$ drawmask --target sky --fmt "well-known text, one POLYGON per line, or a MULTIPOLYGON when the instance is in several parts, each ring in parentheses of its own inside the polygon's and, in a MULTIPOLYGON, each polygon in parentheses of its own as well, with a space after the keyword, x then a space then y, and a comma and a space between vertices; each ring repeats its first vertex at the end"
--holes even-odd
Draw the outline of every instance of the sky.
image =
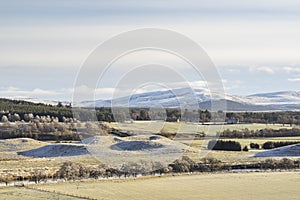
MULTIPOLYGON (((154 0, 150 1, 126 0, 119 1, 91 0, 57 0, 47 1, 29 0, 23 1, 12 0, 8 1, 0 0, 0 97, 26 97, 55 100, 71 100, 77 75, 82 65, 96 47, 105 41, 118 34, 135 29, 146 28, 156 28, 172 30, 188 37, 199 44, 206 52, 216 66, 222 79, 226 93, 244 95, 268 92, 292 90, 300 90, 300 2, 296 0, 277 1, 273 0, 255 0, 249 1, 227 0, 190 0, 184 1, 174 0, 160 1, 154 0)), ((111 97, 113 89, 108 82, 105 87, 98 90, 96 98, 106 99, 111 97)), ((148 62, 147 56, 138 56, 143 61, 148 62)), ((173 64, 178 66, 179 62, 173 58, 173 64)), ((194 85, 202 81, 193 79, 194 85)), ((113 80, 115 72, 112 71, 111 76, 113 80)))

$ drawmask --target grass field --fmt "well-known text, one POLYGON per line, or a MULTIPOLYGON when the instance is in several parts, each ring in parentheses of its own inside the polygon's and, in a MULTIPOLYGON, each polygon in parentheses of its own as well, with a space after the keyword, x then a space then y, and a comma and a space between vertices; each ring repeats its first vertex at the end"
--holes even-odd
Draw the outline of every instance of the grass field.
POLYGON ((193 151, 187 153, 186 155, 190 157, 195 160, 199 160, 200 159, 204 156, 208 157, 212 157, 222 161, 223 162, 239 162, 243 163, 254 162, 262 158, 253 158, 252 156, 258 152, 264 150, 251 150, 250 147, 250 143, 256 143, 260 145, 260 146, 264 143, 268 141, 299 141, 300 144, 300 137, 278 137, 276 138, 251 138, 245 139, 233 138, 225 139, 227 138, 222 138, 222 140, 227 140, 236 141, 240 143, 242 147, 242 148, 247 145, 250 150, 248 152, 242 151, 209 151, 204 148, 203 147, 203 140, 192 140, 194 141, 186 140, 178 140, 178 141, 191 146, 193 151))
MULTIPOLYGON (((154 177, 146 177, 134 179, 102 180, 80 182, 82 181, 50 184, 31 185, 27 187, 4 187, 0 188, 0 199, 78 199, 81 197, 88 197, 94 199, 125 199, 198 199, 254 199, 258 200, 263 199, 298 199, 300 182, 300 172, 283 172, 279 173, 271 172, 269 173, 251 173, 227 174, 223 173, 217 174, 186 175, 178 176, 154 177)), ((53 171, 57 170, 63 162, 68 161, 83 163, 87 165, 97 165, 101 162, 90 155, 49 158, 33 158, 17 155, 17 152, 40 147, 49 143, 27 139, 19 138, 21 139, 5 140, 1 141, 0 146, 0 175, 7 173, 16 174, 31 173, 37 169, 43 168, 47 168, 53 171)), ((247 128, 250 130, 257 130, 267 128, 276 129, 293 127, 278 125, 254 124, 220 125, 198 125, 187 123, 166 123, 158 122, 147 124, 147 122, 137 122, 135 123, 121 124, 111 123, 110 126, 139 134, 148 133, 152 134, 159 133, 161 128, 167 133, 181 132, 183 136, 187 133, 202 132, 206 133, 220 131, 227 129, 234 130, 241 130, 247 128)), ((253 158, 252 155, 262 150, 251 150, 247 152, 241 151, 237 152, 229 151, 209 151, 202 147, 203 139, 190 140, 189 137, 177 137, 177 141, 191 146, 190 150, 184 154, 198 162, 203 156, 212 157, 227 163, 243 163, 256 162, 264 158, 253 158)), ((259 138, 239 139, 235 138, 227 139, 221 138, 224 140, 233 140, 238 142, 243 146, 249 146, 253 142, 261 145, 265 142, 270 141, 300 141, 300 137, 278 137, 276 138, 259 138)), ((299 159, 294 156, 293 159, 299 159)))
MULTIPOLYGON (((97 159, 91 155, 73 156, 46 158, 34 158, 17 155, 17 152, 40 147, 50 143, 37 141, 32 139, 19 138, 19 139, 4 140, 0 141, 0 149, 1 153, 0 158, 0 175, 10 173, 18 176, 21 175, 33 173, 37 169, 46 169, 54 173, 65 161, 70 161, 82 163, 95 166, 100 164, 100 162, 105 163, 105 158, 97 159)), ((190 150, 184 154, 196 161, 200 161, 204 156, 215 158, 225 163, 245 163, 258 162, 256 161, 267 158, 253 158, 252 156, 256 153, 263 150, 251 150, 247 152, 241 151, 237 152, 227 151, 209 151, 202 147, 203 140, 200 139, 196 140, 190 140, 184 137, 178 137, 177 141, 191 146, 190 150)), ((246 128, 253 130, 268 128, 278 129, 283 128, 282 125, 251 124, 223 125, 225 126, 215 125, 201 125, 197 126, 193 124, 185 123, 168 123, 156 122, 153 124, 158 127, 154 127, 153 126, 152 122, 148 127, 147 122, 135 122, 137 123, 125 124, 125 123, 120 126, 125 126, 125 130, 132 130, 137 131, 141 128, 141 135, 146 129, 151 134, 155 132, 156 128, 165 125, 164 130, 169 132, 176 131, 180 125, 183 131, 191 131, 196 127, 199 131, 204 131, 209 128, 217 130, 221 127, 224 129, 239 130, 246 128)), ((277 138, 261 138, 237 139, 233 138, 224 140, 233 140, 241 143, 242 147, 249 146, 251 142, 260 144, 261 145, 267 141, 300 141, 300 137, 279 137, 277 138)), ((110 126, 118 126, 121 124, 111 123, 110 126)), ((293 159, 300 159, 297 157, 293 157, 293 159)), ((291 128, 286 126, 285 128, 291 128)))
MULTIPOLYGON (((246 128, 250 130, 258 130, 267 128, 270 129, 293 128, 287 125, 283 126, 282 124, 243 124, 209 125, 200 125, 202 124, 197 125, 192 123, 188 123, 180 122, 182 123, 166 122, 141 121, 137 121, 133 123, 106 123, 111 127, 125 131, 140 132, 146 132, 159 133, 162 128, 164 132, 174 133, 175 132, 190 133, 198 132, 202 132, 207 134, 208 132, 212 133, 218 131, 223 131, 227 129, 232 130, 241 130, 246 128)), ((298 125, 293 127, 299 127, 298 125)))
MULTIPOLYGON (((72 182, 40 185, 29 186, 31 187, 49 191, 53 191, 81 196, 86 196, 97 199, 114 200, 136 200, 149 199, 180 200, 185 199, 194 200, 204 199, 215 200, 241 200, 264 200, 268 199, 277 200, 287 199, 291 200, 295 199, 299 199, 300 191, 300 172, 265 172, 263 173, 245 173, 189 175, 163 177, 130 179, 78 182, 72 182)), ((20 193, 25 192, 24 189, 14 188, 2 188, 0 191, 0 196, 9 197, 9 191, 13 196, 13 190, 20 193)), ((27 190, 28 195, 31 196, 34 190, 27 190)), ((30 199, 25 196, 21 199, 30 199)), ((50 195, 53 193, 47 193, 44 195, 50 195)), ((58 199, 64 199, 62 196, 58 199)))
POLYGON ((74 199, 81 199, 58 194, 54 193, 51 192, 51 193, 39 191, 33 189, 21 187, 3 187, 1 188, 0 189, 0 199, 7 200, 5 199, 22 200, 40 200, 59 199, 69 200, 74 199))
MULTIPOLYGON (((0 165, 0 172, 5 169, 13 170, 24 169, 41 168, 46 167, 51 168, 54 170, 58 168, 64 162, 68 160, 85 163, 91 165, 98 165, 100 162, 93 157, 89 155, 83 156, 63 157, 53 158, 35 158, 23 157, 17 156, 16 151, 25 150, 39 147, 46 144, 45 142, 41 142, 30 139, 25 139, 28 141, 24 143, 24 139, 15 139, 11 140, 7 140, 1 143, 0 146, 2 153, 0 156, 1 160, 0 165)), ((251 162, 258 158, 250 158, 258 151, 239 152, 212 151, 208 152, 201 147, 203 140, 185 140, 185 138, 180 138, 176 141, 186 144, 190 144, 192 151, 189 151, 186 155, 197 161, 205 155, 207 156, 216 158, 224 162, 251 162)), ((242 147, 247 146, 249 147, 250 143, 257 143, 261 145, 267 141, 300 141, 300 137, 281 137, 277 138, 261 138, 237 139, 233 138, 224 140, 233 140, 241 143, 242 147)), ((270 125, 260 124, 247 124, 248 129, 264 128, 270 125)), ((243 125, 239 124, 240 125, 226 125, 225 128, 236 129, 240 129, 247 128, 243 125)), ((180 125, 177 123, 165 123, 169 130, 173 129, 180 125)), ((138 123, 130 124, 126 124, 130 129, 137 125, 143 124, 143 121, 138 123)), ((280 125, 271 125, 278 128, 283 127, 280 125)), ((200 125, 201 129, 204 129, 205 126, 200 125)), ((190 125, 189 124, 185 124, 185 127, 190 125)))

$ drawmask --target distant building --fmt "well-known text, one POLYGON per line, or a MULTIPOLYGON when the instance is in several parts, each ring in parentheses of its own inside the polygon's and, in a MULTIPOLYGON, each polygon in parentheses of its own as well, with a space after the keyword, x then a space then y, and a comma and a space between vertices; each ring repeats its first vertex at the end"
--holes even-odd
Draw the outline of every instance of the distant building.
POLYGON ((238 124, 239 122, 239 120, 237 119, 228 119, 227 122, 227 124, 238 124))

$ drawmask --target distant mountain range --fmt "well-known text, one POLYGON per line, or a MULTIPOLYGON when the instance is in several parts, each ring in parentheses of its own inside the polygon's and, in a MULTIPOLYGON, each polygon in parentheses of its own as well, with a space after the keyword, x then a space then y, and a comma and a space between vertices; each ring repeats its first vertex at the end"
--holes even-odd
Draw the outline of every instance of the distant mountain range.
POLYGON ((98 107, 109 107, 112 105, 116 107, 157 107, 161 106, 165 107, 174 108, 181 106, 184 108, 194 107, 195 98, 198 102, 200 109, 209 109, 213 101, 214 105, 227 103, 227 110, 232 111, 271 111, 294 110, 300 110, 300 92, 294 91, 287 91, 268 93, 255 94, 246 96, 223 94, 213 94, 213 100, 209 91, 205 89, 195 89, 192 91, 186 87, 178 89, 162 91, 148 92, 139 94, 135 94, 129 97, 123 97, 111 100, 101 100, 80 102, 80 106, 89 107, 95 106, 98 107))
MULTIPOLYGON (((75 104, 76 106, 85 107, 108 107, 112 106, 117 107, 161 107, 176 108, 180 106, 184 108, 195 108, 195 102, 200 109, 210 109, 212 104, 215 105, 226 103, 228 111, 281 111, 288 110, 292 111, 296 110, 300 110, 300 91, 285 91, 269 93, 263 93, 244 96, 238 95, 220 94, 216 93, 212 94, 206 89, 196 89, 192 90, 187 88, 181 88, 179 89, 149 92, 139 94, 135 94, 129 97, 123 97, 110 100, 82 101, 75 104)), ((35 102, 36 103, 43 103, 57 105, 58 101, 49 101, 27 98, 22 100, 35 102)), ((66 100, 63 104, 69 104, 66 100)))

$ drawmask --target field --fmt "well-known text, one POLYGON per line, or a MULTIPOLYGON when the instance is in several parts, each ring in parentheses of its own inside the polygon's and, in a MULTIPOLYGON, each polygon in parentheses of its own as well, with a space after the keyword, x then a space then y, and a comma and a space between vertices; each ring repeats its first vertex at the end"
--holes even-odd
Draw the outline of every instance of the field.
POLYGON ((71 197, 62 195, 58 196, 53 191, 76 196, 85 196, 90 198, 110 200, 155 199, 175 200, 184 199, 197 200, 202 199, 227 200, 233 200, 237 199, 250 200, 254 199, 259 200, 263 200, 267 199, 278 200, 286 199, 293 200, 299 199, 300 176, 300 172, 270 172, 268 173, 245 173, 213 174, 189 175, 162 177, 127 179, 91 181, 81 182, 77 181, 73 182, 37 185, 29 186, 31 189, 12 187, 0 189, 0 196, 6 199, 35 199, 31 197, 37 197, 40 199, 50 198, 61 199, 70 199, 71 197), (41 189, 48 191, 43 193, 32 189, 41 189))
MULTIPOLYGON (((141 133, 145 134, 150 133, 159 133, 161 129, 163 133, 179 133, 175 139, 177 141, 191 146, 191 151, 186 154, 187 155, 195 160, 197 160, 203 156, 212 157, 216 158, 224 162, 250 162, 254 161, 254 158, 250 158, 259 151, 255 150, 252 150, 248 152, 235 152, 213 151, 208 152, 202 145, 204 140, 198 140, 193 138, 196 132, 199 133, 201 132, 207 134, 215 136, 216 132, 220 132, 228 129, 232 131, 233 130, 239 130, 248 129, 254 131, 264 129, 274 129, 276 130, 284 128, 288 129, 295 128, 299 128, 299 126, 293 126, 278 124, 235 124, 213 125, 214 124, 207 125, 179 122, 181 123, 167 122, 158 122, 140 121, 136 121, 133 123, 109 123, 108 126, 125 131, 131 132, 137 134, 141 133)), ((252 138, 240 139, 236 138, 226 139, 223 140, 233 140, 238 142, 243 146, 241 147, 248 146, 249 149, 250 143, 257 143, 260 145, 268 141, 300 141, 300 137, 279 137, 275 138, 252 138)))
MULTIPOLYGON (((232 130, 242 130, 246 128, 250 130, 270 129, 293 128, 287 125, 283 126, 282 124, 255 124, 257 123, 249 124, 236 124, 214 125, 200 125, 202 124, 197 125, 193 123, 188 123, 180 122, 182 123, 166 122, 144 121, 136 121, 133 123, 106 123, 111 127, 125 131, 140 132, 146 132, 159 133, 162 128, 162 131, 170 133, 178 132, 187 133, 201 132, 206 133, 214 133, 217 131, 223 131, 227 129, 232 130)), ((295 127, 300 127, 298 126, 292 126, 295 127)))
POLYGON ((70 200, 73 199, 81 199, 79 198, 69 197, 65 195, 59 195, 61 194, 43 192, 35 190, 29 188, 19 187, 5 187, 1 188, 0 189, 0 195, 1 199, 27 200, 39 200, 58 199, 70 200))
MULTIPOLYGON (((90 155, 65 157, 47 158, 34 158, 18 156, 16 152, 37 148, 49 144, 49 142, 41 142, 31 139, 13 139, 11 140, 4 140, 0 142, 0 148, 1 152, 0 159, 1 159, 0 166, 0 172, 6 170, 12 170, 42 168, 46 167, 51 168, 54 170, 58 168, 61 164, 67 160, 75 161, 85 163, 91 165, 96 165, 100 162, 90 155)), ((109 126, 127 131, 132 131, 143 134, 143 131, 154 134, 159 128, 163 127, 164 131, 169 132, 176 132, 180 126, 183 133, 191 133, 196 127, 198 132, 207 132, 209 128, 212 131, 223 130, 227 129, 234 130, 241 130, 247 128, 250 130, 255 130, 267 128, 279 129, 284 127, 280 124, 271 125, 265 124, 246 124, 224 125, 201 125, 197 126, 189 123, 174 123, 166 122, 168 123, 158 122, 153 123, 145 122, 137 122, 133 123, 124 123, 120 124, 114 123, 107 123, 109 126)), ((199 160, 203 155, 216 158, 224 162, 251 162, 259 158, 250 158, 258 151, 252 150, 248 152, 235 152, 213 151, 209 152, 201 147, 203 140, 191 140, 184 138, 178 138, 177 141, 191 146, 191 151, 187 152, 187 155, 195 160, 199 160)), ((262 144, 267 141, 300 141, 300 137, 282 137, 278 138, 267 138, 235 139, 229 139, 240 142, 242 146, 249 146, 251 142, 262 144)), ((292 128, 289 126, 285 126, 284 128, 292 128)))
MULTIPOLYGON (((169 175, 161 177, 148 177, 112 179, 107 179, 83 181, 77 181, 41 184, 31 184, 25 187, 12 187, 16 182, 9 183, 10 187, 0 187, 0 199, 78 199, 83 198, 90 199, 160 199, 164 197, 163 199, 296 199, 300 193, 297 189, 300 185, 300 176, 299 172, 274 172, 264 173, 227 173, 188 175, 175 176, 169 175)), ((261 158, 253 157, 257 152, 261 152, 264 150, 235 151, 208 151, 203 145, 203 138, 196 139, 191 136, 196 132, 210 133, 215 134, 216 131, 228 130, 241 130, 246 128, 250 130, 292 128, 281 124, 270 125, 264 124, 209 125, 197 125, 190 123, 137 122, 133 123, 107 123, 110 127, 134 133, 139 138, 143 135, 152 135, 160 132, 161 127, 165 133, 181 133, 175 140, 183 144, 190 146, 188 151, 184 154, 195 161, 199 161, 204 157, 216 158, 224 163, 233 164, 256 163, 267 158, 261 158)), ((18 176, 24 176, 32 174, 38 170, 44 170, 52 174, 66 161, 76 162, 91 166, 98 166, 100 162, 105 163, 104 157, 98 160, 90 154, 84 154, 76 156, 44 157, 41 151, 42 158, 21 156, 17 152, 40 148, 49 145, 60 146, 53 141, 43 142, 27 138, 19 138, 17 139, 0 140, 0 176, 6 174, 10 174, 18 176)), ((233 140, 239 142, 243 147, 248 146, 252 143, 257 143, 261 146, 264 142, 271 141, 300 141, 300 137, 279 137, 275 138, 232 138, 230 139, 222 138, 222 140, 233 140)), ((68 141, 64 145, 73 145, 68 141)), ((289 157, 296 160, 300 157, 289 157)), ((126 138, 119 138, 118 140, 126 140, 126 138)), ((2 181, 1 186, 6 185, 2 181)))

